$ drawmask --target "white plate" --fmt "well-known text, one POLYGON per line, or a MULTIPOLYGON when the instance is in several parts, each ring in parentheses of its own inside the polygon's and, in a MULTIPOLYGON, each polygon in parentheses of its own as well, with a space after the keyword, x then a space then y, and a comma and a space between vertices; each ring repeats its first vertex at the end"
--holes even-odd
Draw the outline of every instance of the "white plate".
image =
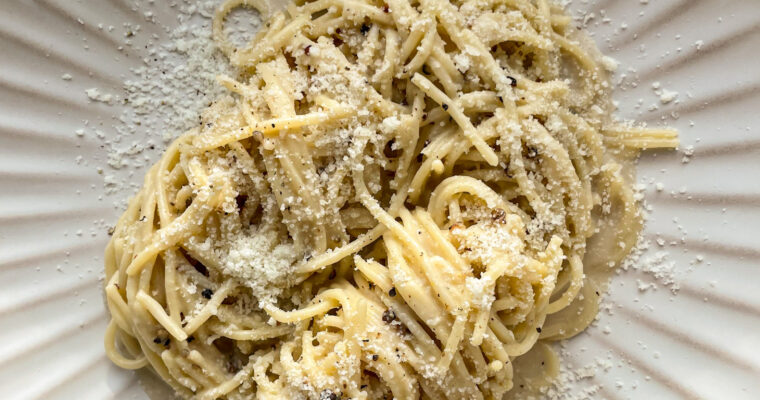
MULTIPOLYGON (((621 61, 618 77, 625 73, 627 82, 616 94, 622 117, 674 126, 682 130, 682 151, 646 153, 639 164, 639 180, 644 183, 648 203, 653 207, 645 234, 653 243, 645 258, 668 252, 655 271, 630 270, 613 278, 608 311, 603 311, 598 324, 565 345, 574 369, 595 364, 593 376, 580 381, 566 397, 570 399, 596 387, 595 398, 656 398, 757 399, 760 392, 760 123, 760 1, 638 1, 577 1, 570 7, 576 15, 595 15, 586 22, 603 52, 621 61), (664 106, 653 88, 655 81, 664 89, 678 92, 677 100, 664 106), (670 262, 675 282, 666 286, 670 262), (684 155, 687 146, 693 146, 693 156, 684 155)), ((176 8, 162 2, 38 0, 13 0, 0 3, 0 384, 4 399, 146 399, 133 374, 113 367, 104 355, 102 341, 106 318, 101 298, 100 280, 107 227, 120 213, 118 206, 132 189, 105 195, 104 176, 109 174, 139 185, 143 173, 131 168, 115 172, 106 165, 104 141, 115 138, 121 107, 90 101, 84 91, 95 86, 103 93, 121 94, 122 82, 147 54, 129 48, 119 51, 129 28, 124 23, 142 25, 133 42, 166 41, 168 27, 176 26, 176 8), (94 135, 95 129, 105 133, 105 140, 94 135), (75 133, 84 127, 84 138, 75 133)), ((163 144, 144 153, 155 161, 163 144)), ((139 132, 127 141, 145 141, 139 132)))

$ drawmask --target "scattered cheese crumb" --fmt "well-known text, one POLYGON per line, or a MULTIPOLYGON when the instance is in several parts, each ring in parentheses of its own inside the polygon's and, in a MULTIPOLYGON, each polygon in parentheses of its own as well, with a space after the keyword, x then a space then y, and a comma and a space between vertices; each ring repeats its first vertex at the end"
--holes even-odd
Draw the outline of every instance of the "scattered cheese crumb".
POLYGON ((103 93, 102 94, 98 88, 91 88, 84 91, 90 100, 104 103, 108 104, 112 104, 114 100, 114 96, 111 94, 103 93))
POLYGON ((660 100, 662 104, 667 104, 675 100, 678 96, 678 92, 665 89, 663 89, 661 94, 660 95, 660 100))

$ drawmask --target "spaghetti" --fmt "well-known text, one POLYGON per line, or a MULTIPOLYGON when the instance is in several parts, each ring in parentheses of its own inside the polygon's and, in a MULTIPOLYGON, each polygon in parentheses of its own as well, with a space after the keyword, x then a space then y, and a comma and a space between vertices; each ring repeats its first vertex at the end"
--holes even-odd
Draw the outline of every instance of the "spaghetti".
MULTIPOLYGON (((387 0, 319 0, 299 2, 273 14, 264 0, 228 0, 214 18, 214 38, 239 74, 217 80, 230 91, 201 114, 198 126, 177 139, 146 175, 144 185, 117 223, 106 251, 106 300, 112 318, 104 340, 109 358, 126 369, 150 368, 184 398, 211 399, 281 398, 348 399, 499 399, 515 385, 514 360, 536 352, 549 354, 546 343, 580 333, 595 317, 602 280, 596 278, 627 255, 642 225, 625 164, 642 148, 675 147, 677 132, 629 126, 613 121, 606 72, 595 49, 571 25, 571 18, 548 0, 387 0), (237 49, 223 33, 227 13, 241 6, 254 7, 267 18, 266 27, 245 46, 237 49)), ((547 355, 546 372, 557 370, 556 359, 547 355)))

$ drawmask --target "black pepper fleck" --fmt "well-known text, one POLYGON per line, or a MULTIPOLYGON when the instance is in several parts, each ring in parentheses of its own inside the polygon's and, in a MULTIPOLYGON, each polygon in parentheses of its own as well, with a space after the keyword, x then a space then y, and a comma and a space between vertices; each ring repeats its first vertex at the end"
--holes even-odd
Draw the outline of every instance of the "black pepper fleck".
POLYGON ((392 287, 389 291, 389 296, 392 297, 396 296, 396 291, 395 287, 392 287))
POLYGON ((201 293, 203 297, 207 299, 211 299, 213 292, 211 289, 206 288, 201 293))
POLYGON ((319 399, 322 400, 340 400, 340 396, 328 389, 326 389, 320 393, 320 395, 319 399))
POLYGON ((248 198, 248 196, 243 194, 236 196, 236 203, 239 211, 242 211, 248 198))
POLYGON ((492 219, 497 222, 501 224, 503 224, 507 221, 505 219, 506 215, 505 211, 502 209, 497 209, 492 212, 492 219))
POLYGON ((527 156, 528 158, 532 159, 538 156, 539 152, 537 148, 530 146, 528 147, 527 156))
POLYGON ((390 309, 389 309, 384 312, 382 316, 382 320, 387 323, 392 323, 395 319, 396 321, 396 315, 394 311, 390 309))

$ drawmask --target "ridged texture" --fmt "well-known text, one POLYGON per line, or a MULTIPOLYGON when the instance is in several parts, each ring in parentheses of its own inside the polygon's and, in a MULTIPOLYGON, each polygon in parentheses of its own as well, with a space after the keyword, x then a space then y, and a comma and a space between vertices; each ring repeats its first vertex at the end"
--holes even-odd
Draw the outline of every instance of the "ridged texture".
MULTIPOLYGON (((680 288, 675 296, 654 274, 632 269, 614 278, 609 298, 610 312, 602 311, 598 325, 567 344, 573 365, 585 365, 609 356, 613 367, 578 385, 603 385, 598 398, 656 398, 755 399, 760 391, 760 355, 758 337, 760 330, 760 178, 760 51, 760 3, 749 1, 667 1, 635 2, 605 1, 571 3, 571 11, 581 17, 595 13, 586 23, 603 52, 621 61, 618 75, 627 75, 616 95, 622 117, 680 128, 684 148, 694 145, 693 155, 683 164, 684 152, 649 152, 639 162, 639 181, 646 183, 647 203, 652 206, 645 235, 653 243, 644 258, 666 250, 680 288), (663 105, 651 86, 655 82, 679 93, 677 102, 663 105), (640 284, 657 283, 657 289, 639 290, 640 284)), ((95 168, 139 184, 143 171, 109 171, 98 138, 74 134, 87 121, 112 136, 121 108, 89 101, 84 90, 94 86, 105 92, 118 93, 131 68, 139 66, 141 54, 116 49, 124 42, 124 21, 143 26, 137 42, 155 34, 164 39, 166 27, 175 25, 174 11, 162 2, 133 11, 132 1, 73 2, 61 0, 17 1, 0 3, 0 212, 0 354, 0 383, 5 399, 146 399, 134 375, 112 366, 103 354, 102 337, 106 321, 100 286, 103 249, 107 240, 105 225, 113 223, 120 212, 113 206, 124 197, 103 194, 103 178, 95 168), (152 11, 157 23, 146 22, 143 11, 152 11), (72 74, 72 81, 61 80, 62 74, 72 74), (98 29, 100 23, 115 30, 98 29)))

